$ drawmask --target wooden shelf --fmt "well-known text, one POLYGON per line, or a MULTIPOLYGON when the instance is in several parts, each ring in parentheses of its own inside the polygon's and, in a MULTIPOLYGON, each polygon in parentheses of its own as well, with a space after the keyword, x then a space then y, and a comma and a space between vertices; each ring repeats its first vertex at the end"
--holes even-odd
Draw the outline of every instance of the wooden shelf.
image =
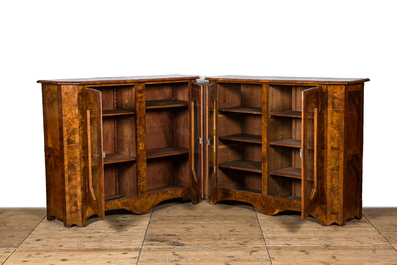
POLYGON ((238 191, 257 194, 262 194, 262 191, 260 190, 251 189, 247 188, 239 188, 241 189, 236 189, 236 191, 238 191))
POLYGON ((126 110, 118 109, 111 109, 105 110, 106 109, 102 110, 102 116, 105 117, 121 116, 128 115, 134 115, 135 113, 136 112, 126 110))
POLYGON ((150 159, 164 157, 173 156, 177 155, 188 154, 189 150, 188 148, 178 147, 165 147, 167 148, 148 149, 147 152, 147 159, 150 159))
MULTIPOLYGON (((275 146, 279 146, 295 148, 301 148, 301 140, 291 139, 283 139, 285 140, 281 140, 273 141, 269 142, 269 145, 275 146)), ((313 142, 309 142, 308 145, 308 149, 314 149, 314 144, 313 142)))
POLYGON ((218 165, 221 168, 225 168, 229 169, 245 171, 250 172, 258 173, 262 173, 262 163, 260 162, 245 160, 238 160, 234 161, 231 161, 222 163, 218 165))
POLYGON ((170 185, 162 187, 161 187, 149 189, 147 190, 147 194, 154 194, 164 192, 173 191, 175 190, 188 188, 189 187, 178 185, 170 185))
POLYGON ((134 161, 136 160, 136 157, 120 154, 106 154, 104 161, 104 163, 105 165, 110 164, 125 162, 134 161))
POLYGON ((270 175, 286 177, 290 178, 301 179, 301 168, 291 167, 287 167, 282 169, 274 170, 269 172, 270 175))
POLYGON ((295 148, 301 148, 301 140, 291 139, 283 139, 285 140, 281 140, 273 141, 269 142, 269 145, 278 146, 290 147, 295 148))
POLYGON ((261 115, 262 113, 262 109, 260 108, 248 107, 244 107, 240 106, 238 107, 222 108, 218 110, 221 112, 228 112, 235 113, 252 114, 261 115))
POLYGON ((270 116, 281 117, 299 118, 302 118, 302 112, 300 111, 286 111, 284 112, 272 112, 271 111, 270 116))
POLYGON ((154 100, 146 101, 146 109, 159 109, 166 108, 183 107, 187 107, 188 105, 188 101, 184 101, 176 99, 169 99, 165 100, 154 100))
POLYGON ((114 195, 109 195, 105 196, 105 201, 115 200, 124 198, 126 197, 122 195, 118 195, 116 194, 114 195))
POLYGON ((261 135, 243 134, 235 134, 237 135, 223 136, 218 138, 221 140, 234 141, 239 142, 252 143, 261 144, 262 142, 262 137, 261 135))

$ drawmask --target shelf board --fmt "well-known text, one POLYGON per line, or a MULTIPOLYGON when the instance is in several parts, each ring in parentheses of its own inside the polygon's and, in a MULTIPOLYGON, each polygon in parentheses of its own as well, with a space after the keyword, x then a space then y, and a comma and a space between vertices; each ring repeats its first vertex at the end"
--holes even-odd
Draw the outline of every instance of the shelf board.
POLYGON ((262 194, 262 191, 260 190, 245 188, 240 188, 238 189, 234 189, 237 191, 251 193, 258 194, 262 194))
POLYGON ((188 101, 184 101, 176 99, 168 99, 164 100, 154 100, 146 101, 146 109, 159 109, 166 108, 183 107, 187 107, 188 105, 188 101))
POLYGON ((291 139, 283 139, 285 140, 281 140, 271 141, 270 140, 269 145, 278 146, 290 147, 295 148, 301 148, 301 140, 291 139))
MULTIPOLYGON (((279 146, 295 148, 301 148, 301 140, 291 139, 286 139, 282 140, 278 140, 269 142, 269 145, 275 146, 279 146)), ((309 141, 307 149, 314 149, 314 143, 309 141)))
POLYGON ((272 112, 271 111, 270 116, 281 117, 299 118, 302 118, 302 112, 300 111, 286 111, 284 112, 272 112))
POLYGON ((147 152, 147 159, 157 158, 164 157, 179 155, 184 154, 188 154, 189 150, 188 148, 178 147, 165 147, 167 148, 148 149, 147 152))
POLYGON ((262 136, 260 135, 242 134, 235 134, 237 135, 223 136, 218 138, 221 140, 234 141, 239 142, 252 143, 261 144, 262 142, 262 136))
POLYGON ((109 195, 105 196, 105 201, 115 200, 117 199, 126 198, 122 195, 118 195, 116 194, 114 195, 109 195))
POLYGON ((218 165, 221 168, 225 168, 229 169, 245 171, 250 172, 258 173, 262 173, 262 163, 260 162, 245 160, 238 160, 234 161, 231 161, 222 163, 218 165))
POLYGON ((285 177, 299 179, 301 179, 301 168, 291 167, 287 167, 285 168, 280 169, 276 170, 273 170, 268 173, 271 175, 285 177))
POLYGON ((105 117, 121 116, 126 115, 131 115, 135 114, 135 112, 126 110, 118 109, 109 109, 105 110, 106 109, 102 110, 102 116, 105 117))
POLYGON ((262 109, 260 108, 249 107, 237 106, 239 107, 235 107, 223 108, 219 109, 220 112, 228 112, 235 113, 252 114, 261 115, 262 113, 262 109))
POLYGON ((110 164, 125 162, 134 161, 136 160, 136 157, 132 156, 125 155, 121 154, 106 154, 104 161, 104 163, 105 165, 110 164))
POLYGON ((178 185, 170 185, 162 187, 161 187, 149 189, 147 190, 147 194, 154 194, 158 193, 171 191, 175 190, 188 188, 189 187, 178 185))

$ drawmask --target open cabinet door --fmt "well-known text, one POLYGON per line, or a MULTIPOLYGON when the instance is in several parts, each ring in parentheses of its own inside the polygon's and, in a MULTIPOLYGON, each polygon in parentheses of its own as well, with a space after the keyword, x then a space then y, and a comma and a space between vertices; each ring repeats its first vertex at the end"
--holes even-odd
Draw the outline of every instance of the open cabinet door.
POLYGON ((302 182, 301 189, 302 207, 302 219, 305 219, 308 215, 312 214, 321 203, 321 194, 319 194, 319 182, 320 180, 318 174, 319 150, 318 146, 319 140, 319 126, 321 125, 320 118, 320 99, 321 87, 315 87, 302 91, 302 141, 301 158, 302 182))
POLYGON ((217 169, 216 160, 216 129, 217 105, 216 107, 217 101, 216 102, 217 94, 217 89, 216 82, 206 86, 205 97, 205 122, 206 126, 205 135, 206 142, 205 147, 205 178, 204 176, 205 199, 208 199, 210 195, 216 187, 216 167, 217 169))
POLYGON ((192 187, 201 198, 204 198, 203 177, 203 107, 202 103, 203 99, 203 85, 191 82, 190 105, 191 121, 190 125, 191 131, 191 144, 190 148, 191 150, 190 161, 192 172, 192 187))
POLYGON ((100 218, 105 219, 104 187, 104 176, 102 150, 103 152, 102 137, 102 100, 100 91, 88 88, 84 88, 86 124, 87 136, 87 161, 86 161, 88 170, 86 196, 88 205, 100 218))

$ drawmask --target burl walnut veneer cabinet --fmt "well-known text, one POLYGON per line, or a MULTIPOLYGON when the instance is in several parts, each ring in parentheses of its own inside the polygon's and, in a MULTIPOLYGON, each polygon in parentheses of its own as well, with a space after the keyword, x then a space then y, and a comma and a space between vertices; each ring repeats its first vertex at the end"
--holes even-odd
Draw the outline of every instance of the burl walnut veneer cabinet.
POLYGON ((195 205, 201 196, 212 204, 224 200, 234 200, 250 203, 265 214, 273 215, 285 210, 300 211, 303 219, 310 215, 315 217, 324 225, 335 223, 343 226, 349 218, 362 218, 363 84, 370 79, 230 76, 207 77, 205 81, 196 76, 173 75, 133 77, 52 80, 41 80, 43 101, 48 221, 57 218, 62 219, 65 226, 85 226, 88 218, 95 214, 103 219, 107 210, 126 209, 138 214, 145 213, 164 200, 181 197, 189 197, 195 205))

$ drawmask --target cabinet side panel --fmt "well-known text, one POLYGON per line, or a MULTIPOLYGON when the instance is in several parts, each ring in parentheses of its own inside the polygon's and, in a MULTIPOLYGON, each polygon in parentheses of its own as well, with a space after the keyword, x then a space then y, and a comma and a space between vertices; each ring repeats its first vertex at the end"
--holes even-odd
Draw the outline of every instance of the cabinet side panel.
POLYGON ((345 150, 344 195, 344 206, 345 220, 355 216, 361 218, 362 198, 362 168, 363 146, 363 88, 364 84, 347 85, 346 92, 346 101, 345 124, 345 150))
POLYGON ((67 226, 74 224, 81 224, 82 220, 82 216, 81 207, 82 203, 81 180, 80 147, 80 138, 79 136, 80 130, 78 90, 78 86, 72 85, 67 85, 69 86, 61 85, 62 101, 62 124, 63 136, 64 162, 65 180, 65 196, 66 216, 64 221, 67 226))
POLYGON ((53 217, 64 219, 64 197, 65 193, 64 186, 65 186, 64 179, 64 167, 62 137, 62 129, 61 94, 56 85, 48 85, 42 84, 43 110, 44 134, 46 173, 46 183, 47 205, 47 218, 50 219, 53 217))
POLYGON ((329 85, 327 88, 328 95, 327 118, 327 161, 326 165, 327 171, 327 219, 329 224, 334 222, 341 223, 343 216, 343 191, 344 155, 344 128, 345 96, 344 91, 345 87, 340 85, 329 85))

